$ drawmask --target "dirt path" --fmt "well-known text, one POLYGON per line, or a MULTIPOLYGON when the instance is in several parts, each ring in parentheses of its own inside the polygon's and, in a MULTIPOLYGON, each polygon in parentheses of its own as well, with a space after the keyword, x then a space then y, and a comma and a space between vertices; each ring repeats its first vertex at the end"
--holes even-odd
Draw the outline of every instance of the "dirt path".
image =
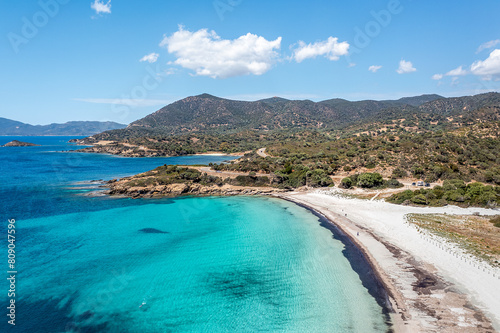
POLYGON ((270 156, 269 154, 265 153, 266 149, 265 147, 263 148, 261 148, 256 151, 256 153, 260 156, 264 158, 270 156))

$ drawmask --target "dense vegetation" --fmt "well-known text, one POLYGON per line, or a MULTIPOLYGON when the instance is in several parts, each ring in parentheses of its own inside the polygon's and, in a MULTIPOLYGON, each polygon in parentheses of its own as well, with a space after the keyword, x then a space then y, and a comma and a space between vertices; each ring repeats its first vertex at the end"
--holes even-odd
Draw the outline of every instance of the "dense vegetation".
POLYGON ((408 190, 394 194, 387 201, 400 204, 410 204, 436 206, 441 206, 449 204, 464 206, 482 206, 494 208, 500 205, 500 186, 485 185, 478 182, 467 184, 462 180, 445 180, 442 186, 437 186, 432 189, 422 189, 414 191, 408 190))
POLYGON ((376 189, 387 188, 399 188, 404 186, 398 180, 393 178, 388 180, 384 180, 382 176, 378 173, 364 173, 360 174, 354 174, 348 177, 343 178, 341 182, 340 187, 348 189, 356 186, 362 188, 372 188, 376 189))
POLYGON ((179 183, 195 183, 206 186, 216 185, 221 186, 225 184, 240 186, 269 186, 270 182, 269 178, 264 176, 243 175, 232 178, 224 178, 208 175, 193 168, 173 165, 163 165, 145 173, 136 176, 126 183, 128 187, 142 187, 174 184, 179 183))
POLYGON ((207 176, 192 168, 180 167, 173 165, 164 165, 142 174, 138 175, 126 184, 132 187, 144 187, 150 185, 167 185, 177 183, 183 183, 187 181, 190 181, 203 184, 213 184, 222 183, 221 179, 217 177, 207 176))
POLYGON ((214 167, 222 170, 251 171, 267 173, 290 168, 299 172, 304 167, 308 167, 305 171, 322 170, 325 175, 333 175, 375 171, 387 178, 406 178, 421 179, 427 182, 459 178, 466 181, 476 180, 482 182, 500 185, 500 156, 497 151, 500 146, 499 123, 489 123, 465 129, 459 129, 452 132, 434 131, 413 134, 405 132, 375 136, 361 135, 343 139, 332 138, 330 133, 313 131, 284 134, 270 134, 260 137, 254 146, 267 146, 267 152, 274 157, 263 158, 253 154, 246 154, 239 162, 214 167))

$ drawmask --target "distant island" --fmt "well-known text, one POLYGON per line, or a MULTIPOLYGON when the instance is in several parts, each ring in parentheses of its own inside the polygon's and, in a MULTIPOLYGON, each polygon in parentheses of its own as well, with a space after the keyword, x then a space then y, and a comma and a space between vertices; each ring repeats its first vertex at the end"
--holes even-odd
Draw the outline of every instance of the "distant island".
POLYGON ((20 141, 16 140, 13 140, 2 146, 3 147, 22 147, 35 146, 39 146, 41 145, 25 142, 20 141))
POLYGON ((127 127, 125 125, 114 122, 82 121, 72 121, 61 124, 54 123, 47 125, 32 125, 0 117, 0 135, 5 136, 84 136, 92 135, 106 131, 116 129, 121 129, 127 127))

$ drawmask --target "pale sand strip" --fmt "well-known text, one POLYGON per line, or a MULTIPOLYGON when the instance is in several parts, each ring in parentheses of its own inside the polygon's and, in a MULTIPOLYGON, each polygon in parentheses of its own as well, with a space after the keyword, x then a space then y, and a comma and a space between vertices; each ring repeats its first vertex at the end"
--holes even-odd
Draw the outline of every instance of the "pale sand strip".
POLYGON ((477 267, 463 261, 451 245, 441 244, 433 245, 414 228, 405 223, 405 213, 428 213, 471 214, 475 211, 485 215, 498 214, 500 211, 474 208, 465 209, 453 206, 434 208, 424 208, 395 205, 380 201, 372 201, 346 198, 338 195, 327 194, 314 192, 294 192, 282 194, 278 196, 304 205, 324 215, 345 233, 361 250, 370 262, 377 275, 386 288, 395 312, 393 316, 395 332, 494 332, 491 321, 498 331, 500 324, 500 281, 497 270, 496 276, 477 267))

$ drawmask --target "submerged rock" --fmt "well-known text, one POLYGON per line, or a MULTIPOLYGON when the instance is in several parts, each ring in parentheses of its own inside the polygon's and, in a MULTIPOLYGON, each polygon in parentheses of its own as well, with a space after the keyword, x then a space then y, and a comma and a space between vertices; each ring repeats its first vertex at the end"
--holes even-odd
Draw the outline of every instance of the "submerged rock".
POLYGON ((152 228, 143 228, 145 229, 140 229, 139 232, 146 233, 152 233, 163 234, 167 234, 170 232, 166 232, 158 229, 152 228))

